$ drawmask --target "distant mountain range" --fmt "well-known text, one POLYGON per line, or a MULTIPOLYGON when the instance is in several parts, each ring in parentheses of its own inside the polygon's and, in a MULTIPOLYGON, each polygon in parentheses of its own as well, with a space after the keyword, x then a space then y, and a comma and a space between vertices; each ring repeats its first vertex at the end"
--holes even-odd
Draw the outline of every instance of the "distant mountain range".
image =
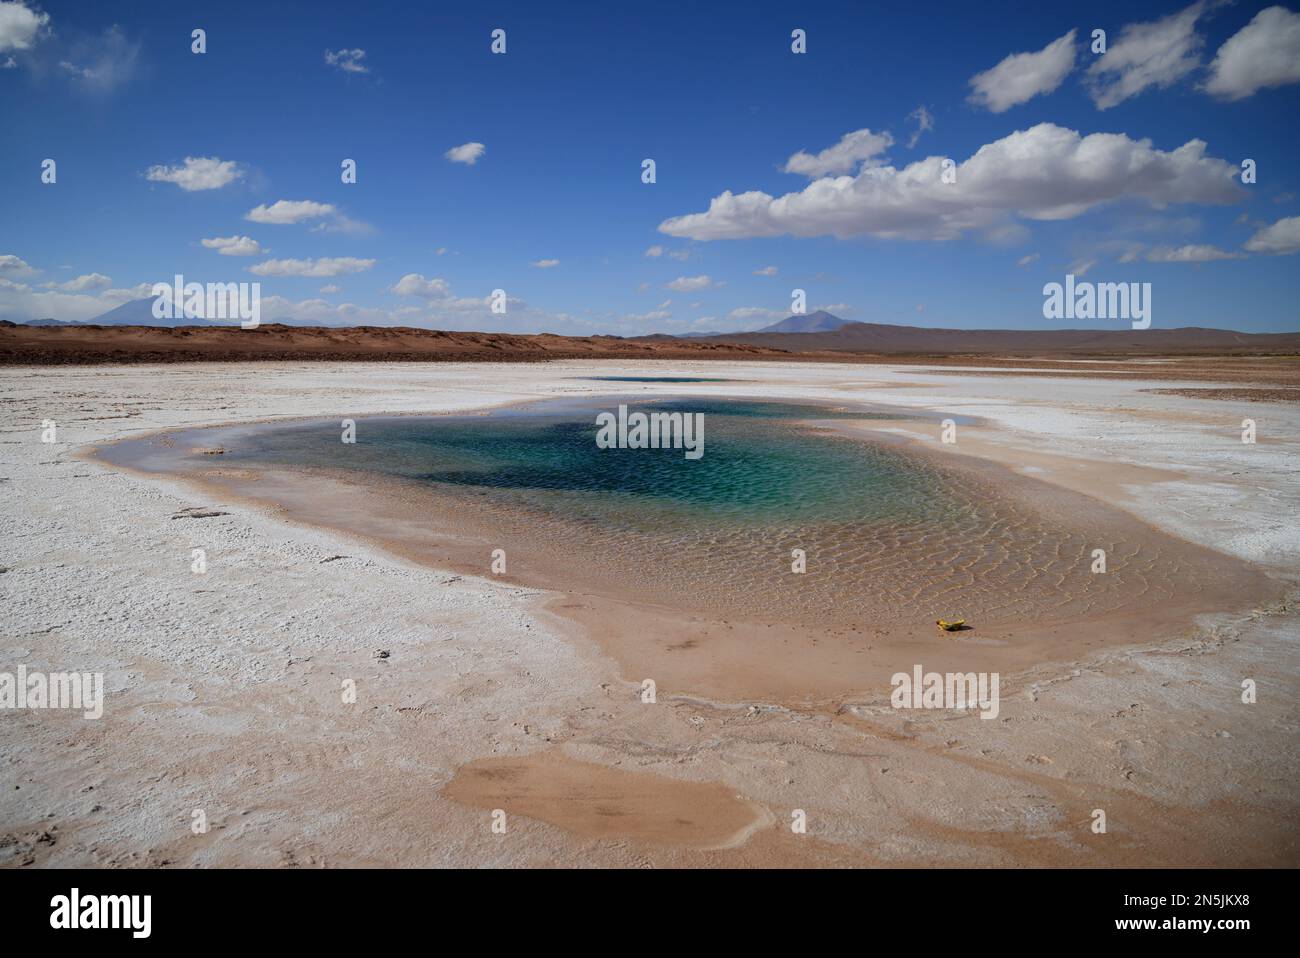
POLYGON ((1094 330, 1068 329, 1020 330, 974 330, 930 328, 845 321, 823 310, 812 314, 792 317, 757 331, 703 336, 705 341, 731 345, 746 345, 800 352, 849 352, 879 354, 1009 354, 1073 352, 1143 354, 1224 351, 1300 351, 1300 333, 1251 333, 1198 327, 1094 330))
MULTIPOLYGON (((811 314, 792 315, 780 321, 753 331, 751 333, 809 333, 835 330, 850 322, 837 317, 824 310, 819 310, 811 314)), ((717 332, 687 333, 678 338, 666 334, 660 334, 664 338, 712 339, 731 334, 717 332)))
MULTIPOLYGON (((974 365, 1018 362, 1086 372, 1073 356, 1119 358, 1167 356, 1221 356, 1229 354, 1282 356, 1284 365, 1294 365, 1292 357, 1300 353, 1300 333, 1254 335, 1220 330, 1192 329, 1132 331, 985 331, 933 330, 854 323, 829 331, 805 333, 750 333, 708 339, 655 336, 635 339, 606 336, 575 337, 444 331, 388 327, 307 327, 268 323, 247 331, 236 325, 211 324, 176 327, 77 324, 29 325, 0 320, 0 365, 31 364, 280 360, 285 361, 522 361, 582 359, 734 360, 741 359, 840 361, 928 362, 975 355, 974 365)), ((1187 367, 1154 362, 1139 366, 1142 375, 1175 378, 1187 367)), ((1206 365, 1228 373, 1239 363, 1217 360, 1206 365)))
MULTIPOLYGON (((157 319, 153 314, 155 299, 151 297, 126 302, 104 313, 83 322, 66 322, 48 318, 26 321, 23 325, 36 326, 82 326, 89 325, 112 326, 147 326, 169 328, 201 326, 214 327, 238 325, 236 320, 206 320, 192 314, 172 319, 157 319)), ((292 325, 303 325, 298 323, 288 323, 292 325)))
POLYGON ((812 333, 833 331, 850 324, 850 321, 844 320, 824 310, 819 310, 810 314, 792 315, 778 322, 754 331, 753 334, 782 333, 812 333))
POLYGON ((155 299, 150 297, 124 303, 88 321, 88 324, 112 326, 133 325, 175 328, 181 326, 223 326, 232 325, 232 321, 213 321, 202 319, 192 315, 170 319, 156 319, 153 314, 155 299))
POLYGON ((192 315, 174 319, 156 319, 153 314, 154 298, 146 298, 126 302, 91 319, 81 322, 56 320, 52 318, 45 318, 22 321, 22 325, 47 327, 99 325, 104 326, 147 326, 173 328, 183 326, 219 326, 232 325, 231 321, 219 322, 204 320, 192 315))
MULTIPOLYGON (((636 337, 599 337, 595 339, 661 346, 710 343, 726 347, 743 347, 801 353, 849 352, 882 355, 1044 354, 1058 353, 1143 355, 1152 354, 1227 352, 1300 352, 1300 333, 1251 333, 1195 327, 1137 330, 1122 327, 1108 330, 975 330, 930 328, 846 321, 824 310, 804 315, 795 315, 751 332, 673 335, 659 334, 636 337)), ((66 323, 50 319, 33 320, 24 325, 59 327, 68 326, 239 327, 233 321, 211 321, 192 317, 170 320, 154 319, 152 297, 125 303, 85 323, 66 323)), ((262 317, 264 323, 309 329, 315 324, 262 317)), ((379 337, 379 327, 318 327, 323 329, 362 330, 379 337)))

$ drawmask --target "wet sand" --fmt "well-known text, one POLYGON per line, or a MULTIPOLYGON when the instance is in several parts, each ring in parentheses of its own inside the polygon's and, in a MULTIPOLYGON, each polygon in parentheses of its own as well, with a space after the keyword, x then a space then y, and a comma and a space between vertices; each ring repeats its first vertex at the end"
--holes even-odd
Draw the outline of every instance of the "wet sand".
MULTIPOLYGON (((461 767, 442 793, 455 801, 495 812, 499 809, 546 822, 576 834, 598 839, 635 837, 642 841, 685 848, 722 849, 741 845, 758 829, 771 824, 771 814, 763 807, 746 802, 722 786, 679 781, 573 760, 561 754, 541 753, 524 757, 482 759, 461 767)), ((508 832, 509 815, 498 826, 508 832)))

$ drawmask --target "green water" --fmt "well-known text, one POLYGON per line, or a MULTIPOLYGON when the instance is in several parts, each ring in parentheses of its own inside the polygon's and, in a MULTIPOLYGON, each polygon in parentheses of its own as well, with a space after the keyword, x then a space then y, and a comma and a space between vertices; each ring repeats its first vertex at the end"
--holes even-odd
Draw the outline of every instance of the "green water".
POLYGON ((587 381, 611 382, 648 383, 695 383, 728 382, 734 381, 723 378, 701 377, 670 376, 599 376, 597 377, 585 377, 587 381))
MULTIPOLYGON (((515 505, 572 510, 574 515, 600 515, 603 520, 640 525, 639 508, 652 509, 662 522, 664 510, 679 510, 693 521, 811 522, 934 519, 942 509, 944 495, 935 475, 908 458, 865 444, 795 426, 798 421, 862 418, 864 414, 790 403, 690 399, 636 403, 631 410, 704 414, 704 456, 688 461, 680 449, 599 449, 596 444, 596 412, 617 409, 618 399, 586 404, 549 404, 480 416, 379 418, 358 420, 356 445, 340 443, 340 429, 334 423, 261 430, 240 441, 224 458, 226 463, 249 462, 364 471, 450 489, 506 497, 515 505)), ((875 419, 904 417, 873 413, 875 419)))

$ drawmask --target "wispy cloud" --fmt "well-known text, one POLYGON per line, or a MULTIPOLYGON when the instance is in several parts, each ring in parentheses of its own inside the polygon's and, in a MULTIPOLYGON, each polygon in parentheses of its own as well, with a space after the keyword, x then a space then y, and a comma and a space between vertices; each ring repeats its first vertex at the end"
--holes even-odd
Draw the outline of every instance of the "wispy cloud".
POLYGON ((977 74, 968 81, 973 90, 967 99, 973 104, 983 107, 994 113, 1001 113, 1036 96, 1053 92, 1074 68, 1076 31, 1072 29, 1039 51, 1012 54, 988 70, 977 74))
POLYGON ((249 267, 249 271, 260 276, 293 277, 309 277, 324 278, 359 272, 370 269, 376 263, 376 259, 362 259, 351 257, 335 257, 315 259, 273 259, 249 267))
POLYGON ((1125 25, 1117 40, 1088 68, 1087 77, 1090 93, 1098 109, 1108 109, 1152 87, 1167 88, 1194 71, 1200 64, 1199 55, 1205 41, 1196 31, 1197 22, 1209 6, 1201 0, 1183 10, 1156 21, 1125 25))
POLYGON ((934 128, 934 117, 926 107, 922 104, 908 116, 908 120, 916 120, 917 128, 909 138, 907 145, 909 149, 914 148, 916 144, 924 133, 934 128))
POLYGON ((878 161, 878 157, 893 144, 893 137, 887 132, 875 133, 865 128, 844 135, 839 142, 814 155, 802 150, 789 157, 784 167, 784 172, 802 175, 815 179, 826 175, 847 173, 863 165, 878 161))
POLYGON ((126 85, 135 76, 141 47, 141 42, 130 40, 119 26, 113 24, 98 37, 86 37, 73 42, 68 49, 68 55, 60 61, 60 68, 72 78, 74 85, 89 94, 107 95, 126 85))
POLYGON ((1197 263, 1224 260, 1243 259, 1245 254, 1226 250, 1207 244, 1190 244, 1179 247, 1160 246, 1150 249, 1145 258, 1150 262, 1175 263, 1197 263))
POLYGON ((709 275, 700 275, 693 277, 679 277, 666 284, 666 288, 679 292, 686 292, 710 288, 714 282, 709 275))
POLYGON ((659 258, 665 256, 683 262, 689 259, 691 254, 689 248, 675 249, 669 249, 661 245, 655 245, 650 247, 645 251, 644 256, 652 258, 659 258))
POLYGON ((333 51, 325 50, 324 57, 326 63, 346 73, 357 74, 366 74, 370 72, 368 66, 363 62, 366 56, 366 51, 358 48, 333 51))
POLYGON ((331 233, 337 233, 360 236, 369 235, 375 233, 375 227, 369 223, 353 219, 336 211, 331 220, 317 224, 310 228, 310 232, 331 233))

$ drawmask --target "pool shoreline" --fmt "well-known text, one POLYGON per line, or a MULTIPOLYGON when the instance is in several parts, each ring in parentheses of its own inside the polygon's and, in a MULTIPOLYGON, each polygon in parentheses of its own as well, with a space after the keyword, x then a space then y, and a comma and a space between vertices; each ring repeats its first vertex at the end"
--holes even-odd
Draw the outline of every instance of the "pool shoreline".
MULTIPOLYGON (((1007 620, 974 620, 975 629, 954 636, 939 633, 920 605, 911 622, 868 617, 858 623, 776 620, 733 609, 683 607, 674 603, 675 592, 656 599, 579 578, 540 541, 523 547, 481 527, 453 529, 417 525, 411 518, 430 512, 456 514, 456 501, 439 504, 434 492, 383 474, 223 464, 221 455, 160 473, 118 459, 113 465, 197 486, 215 498, 270 511, 278 519, 311 528, 326 529, 427 568, 542 593, 530 601, 536 611, 553 616, 566 635, 619 662, 623 679, 634 683, 651 674, 672 693, 724 702, 748 702, 835 713, 848 702, 878 704, 888 698, 890 675, 914 661, 940 661, 959 671, 1004 671, 1015 688, 1014 676, 1046 665, 1077 662, 1107 649, 1135 647, 1194 634, 1198 615, 1227 608, 1243 614, 1277 601, 1284 589, 1241 561, 1171 537, 1149 526, 1145 534, 1174 549, 1177 564, 1196 556, 1224 576, 1238 576, 1230 587, 1207 587, 1169 599, 1160 609, 1115 611, 1068 622, 1027 614, 1007 620), (488 565, 494 546, 508 546, 510 574, 494 575, 488 565), (362 493, 365 513, 348 506, 362 493)), ((795 427, 830 431, 856 442, 874 444, 980 476, 1012 498, 1032 493, 1044 501, 1077 495, 987 461, 947 456, 899 433, 874 430, 850 412, 844 420, 795 420, 795 427)), ((290 423, 272 421, 155 433, 114 444, 116 452, 164 440, 195 449, 219 445, 223 436, 275 431, 290 423), (197 441, 215 435, 215 444, 197 441)), ((532 402, 431 418, 439 422, 496 413, 525 414, 532 402)), ((294 428, 337 422, 312 418, 291 421, 294 428)), ((359 427, 387 416, 356 416, 359 427)), ((597 405, 629 397, 607 396, 594 399, 597 405)), ((576 404, 585 410, 594 400, 587 396, 576 404)), ((561 410, 572 400, 548 400, 561 410)), ((937 424, 944 415, 930 412, 926 418, 937 424)))

